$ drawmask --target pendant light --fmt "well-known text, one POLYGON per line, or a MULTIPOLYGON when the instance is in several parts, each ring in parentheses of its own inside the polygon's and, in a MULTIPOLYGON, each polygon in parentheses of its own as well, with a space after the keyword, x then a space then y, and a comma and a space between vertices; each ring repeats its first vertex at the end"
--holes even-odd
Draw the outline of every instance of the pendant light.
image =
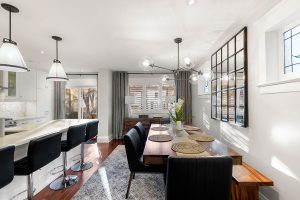
POLYGON ((60 37, 56 36, 52 36, 52 40, 53 38, 56 42, 56 59, 53 60, 53 63, 51 67, 48 75, 46 79, 52 81, 67 81, 69 80, 65 72, 61 63, 58 59, 58 41, 60 41, 63 39, 60 37))
POLYGON ((18 13, 19 9, 13 6, 8 4, 3 3, 2 2, 1 7, 9 12, 9 39, 5 38, 3 39, 3 43, 0 49, 0 70, 6 71, 19 72, 25 72, 29 71, 23 58, 17 46, 17 43, 12 40, 11 37, 11 13, 18 13))

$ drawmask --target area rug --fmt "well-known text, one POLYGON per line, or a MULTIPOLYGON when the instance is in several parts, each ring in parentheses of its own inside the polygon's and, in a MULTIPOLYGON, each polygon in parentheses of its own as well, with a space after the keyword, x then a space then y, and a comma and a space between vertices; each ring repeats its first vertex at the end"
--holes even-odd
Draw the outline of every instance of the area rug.
MULTIPOLYGON (((101 166, 74 196, 72 199, 75 200, 124 200, 127 188, 128 181, 130 172, 128 167, 125 149, 124 145, 119 145, 109 156, 102 164, 101 166)), ((159 174, 136 174, 132 182, 128 199, 137 200, 163 200, 165 192, 164 187, 163 175, 159 174)))

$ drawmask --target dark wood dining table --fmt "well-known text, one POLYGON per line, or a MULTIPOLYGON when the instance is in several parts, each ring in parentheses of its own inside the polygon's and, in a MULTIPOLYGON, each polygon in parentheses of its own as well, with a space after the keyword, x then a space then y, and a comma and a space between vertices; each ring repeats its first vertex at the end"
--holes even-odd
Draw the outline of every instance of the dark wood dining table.
MULTIPOLYGON (((176 157, 177 153, 171 149, 173 143, 182 141, 197 142, 191 140, 188 138, 189 134, 184 130, 179 132, 173 131, 171 125, 164 125, 169 129, 165 131, 158 131, 152 130, 153 127, 162 126, 158 124, 152 124, 148 134, 148 137, 152 135, 159 134, 167 134, 172 136, 174 140, 167 142, 156 142, 148 140, 147 139, 143 155, 143 162, 146 164, 163 164, 167 163, 168 156, 172 155, 176 157)), ((229 156, 233 158, 234 165, 242 165, 242 155, 238 153, 220 141, 216 139, 212 142, 201 142, 201 145, 205 147, 206 155, 215 156, 229 156)), ((186 156, 191 156, 190 154, 186 156)))

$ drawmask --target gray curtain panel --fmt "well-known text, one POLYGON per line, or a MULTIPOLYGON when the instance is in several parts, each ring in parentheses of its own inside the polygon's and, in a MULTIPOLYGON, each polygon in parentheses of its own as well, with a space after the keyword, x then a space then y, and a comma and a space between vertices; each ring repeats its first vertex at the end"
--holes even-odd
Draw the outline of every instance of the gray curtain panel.
POLYGON ((54 82, 54 119, 64 119, 65 117, 65 94, 66 82, 62 81, 58 81, 60 82, 54 82))
POLYGON ((125 100, 125 96, 127 95, 128 89, 128 73, 126 72, 121 72, 115 71, 117 72, 113 72, 113 80, 112 78, 113 84, 112 82, 113 88, 113 101, 112 126, 113 138, 116 139, 121 139, 123 135, 122 133, 124 121, 125 116, 127 112, 126 113, 125 100))
POLYGON ((192 90, 191 85, 189 82, 189 77, 191 74, 191 72, 189 71, 180 71, 176 76, 175 80, 176 88, 176 99, 180 98, 180 97, 184 98, 185 102, 184 107, 184 120, 185 124, 192 124, 192 90))

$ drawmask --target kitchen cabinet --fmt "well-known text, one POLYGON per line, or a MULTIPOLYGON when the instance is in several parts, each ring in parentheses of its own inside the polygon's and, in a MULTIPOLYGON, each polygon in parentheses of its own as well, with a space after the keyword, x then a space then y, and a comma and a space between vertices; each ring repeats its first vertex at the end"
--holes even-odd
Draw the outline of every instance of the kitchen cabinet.
POLYGON ((36 91, 37 85, 37 74, 36 70, 30 70, 32 71, 21 73, 17 73, 17 95, 16 99, 20 101, 36 101, 36 97, 37 95, 36 91))

